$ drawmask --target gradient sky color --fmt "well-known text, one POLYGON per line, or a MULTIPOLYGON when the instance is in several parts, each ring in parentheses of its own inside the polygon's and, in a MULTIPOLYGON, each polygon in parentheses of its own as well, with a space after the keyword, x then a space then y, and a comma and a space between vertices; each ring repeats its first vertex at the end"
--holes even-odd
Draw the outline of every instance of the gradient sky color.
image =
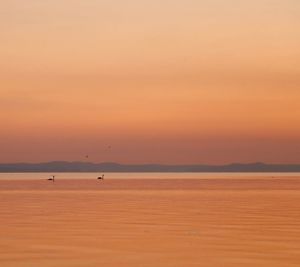
POLYGON ((255 0, 251 1, 233 0, 174 0, 170 1, 120 0, 5 0, 1 2, 0 19, 0 162, 36 162, 54 160, 86 160, 85 155, 89 154, 89 162, 114 161, 122 163, 208 163, 212 164, 261 161, 273 163, 300 163, 300 0, 255 0))

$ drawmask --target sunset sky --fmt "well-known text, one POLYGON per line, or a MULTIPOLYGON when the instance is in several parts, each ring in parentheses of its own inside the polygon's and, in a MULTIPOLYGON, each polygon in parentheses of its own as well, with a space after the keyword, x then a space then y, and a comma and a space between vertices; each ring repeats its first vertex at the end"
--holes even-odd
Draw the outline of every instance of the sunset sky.
POLYGON ((123 163, 151 163, 186 164, 201 163, 218 164, 238 162, 300 163, 300 0, 151 0, 2 0, 0 15, 0 162, 37 162, 57 160, 82 161, 88 160, 94 162, 111 161, 123 163))

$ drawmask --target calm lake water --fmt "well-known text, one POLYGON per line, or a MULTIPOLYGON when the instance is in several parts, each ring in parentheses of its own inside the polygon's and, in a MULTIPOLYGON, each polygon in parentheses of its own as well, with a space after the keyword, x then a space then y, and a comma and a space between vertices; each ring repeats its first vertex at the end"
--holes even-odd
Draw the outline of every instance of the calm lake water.
MULTIPOLYGON (((104 173, 106 179, 171 179, 228 179, 226 178, 234 179, 253 179, 262 178, 264 179, 269 178, 292 177, 300 177, 300 173, 189 173, 141 173, 115 173, 110 172, 104 173)), ((56 179, 95 179, 103 174, 98 172, 97 173, 91 172, 76 172, 72 173, 0 173, 0 180, 33 180, 47 179, 53 175, 55 175, 56 179)))
POLYGON ((300 267, 300 183, 299 174, 235 174, 202 174, 191 173, 185 174, 157 173, 107 173, 104 181, 97 180, 98 173, 59 173, 55 182, 44 180, 51 175, 47 173, 5 174, 0 175, 0 267, 29 267, 33 266, 54 267, 96 267, 100 266, 119 267, 251 267, 300 267))

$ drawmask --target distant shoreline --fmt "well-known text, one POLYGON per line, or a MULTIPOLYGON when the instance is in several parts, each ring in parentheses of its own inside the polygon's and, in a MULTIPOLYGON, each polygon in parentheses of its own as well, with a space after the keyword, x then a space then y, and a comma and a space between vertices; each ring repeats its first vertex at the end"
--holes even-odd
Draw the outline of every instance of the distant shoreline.
POLYGON ((122 173, 131 172, 147 172, 151 173, 158 172, 162 172, 169 173, 167 172, 180 173, 186 172, 195 173, 232 173, 236 172, 247 173, 255 172, 260 173, 275 172, 300 172, 300 164, 278 164, 254 163, 250 163, 246 164, 242 163, 235 163, 224 165, 206 165, 202 164, 184 165, 145 164, 123 164, 107 162, 102 163, 80 162, 54 161, 53 162, 35 163, 4 163, 0 164, 0 173, 42 172, 118 172, 122 173))

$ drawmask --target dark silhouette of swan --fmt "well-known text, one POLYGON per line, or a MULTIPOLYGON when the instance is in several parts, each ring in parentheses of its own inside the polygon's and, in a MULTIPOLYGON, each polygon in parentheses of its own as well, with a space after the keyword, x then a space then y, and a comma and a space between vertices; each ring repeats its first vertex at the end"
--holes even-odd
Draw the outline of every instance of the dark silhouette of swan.
POLYGON ((47 180, 52 181, 54 182, 55 180, 55 176, 53 174, 53 176, 47 179, 47 180))
POLYGON ((97 177, 97 179, 102 180, 104 180, 104 174, 101 176, 97 177))

